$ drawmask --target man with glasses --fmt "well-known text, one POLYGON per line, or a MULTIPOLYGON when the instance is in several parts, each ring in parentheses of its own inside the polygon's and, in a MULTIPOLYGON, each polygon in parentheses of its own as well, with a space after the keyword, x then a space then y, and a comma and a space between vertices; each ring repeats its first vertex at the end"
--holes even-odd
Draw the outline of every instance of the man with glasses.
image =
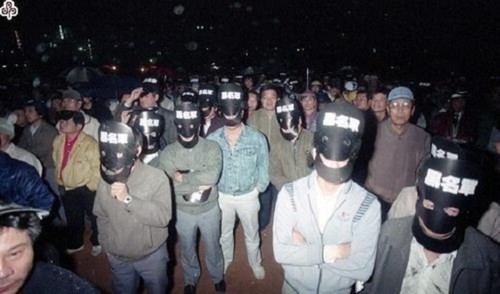
POLYGON ((414 185, 415 181, 416 170, 419 163, 430 151, 430 135, 420 128, 410 123, 410 119, 415 109, 413 92, 405 87, 396 87, 389 93, 387 110, 389 119, 379 123, 375 143, 375 150, 368 166, 368 177, 364 186, 378 196, 382 210, 382 220, 385 221, 387 213, 395 199, 403 187, 414 185))

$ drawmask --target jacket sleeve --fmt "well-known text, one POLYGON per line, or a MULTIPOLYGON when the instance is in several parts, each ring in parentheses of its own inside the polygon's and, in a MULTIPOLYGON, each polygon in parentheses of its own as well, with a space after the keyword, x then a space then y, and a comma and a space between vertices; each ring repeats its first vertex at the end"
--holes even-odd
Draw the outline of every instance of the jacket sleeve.
POLYGON ((96 217, 97 224, 99 231, 99 240, 105 240, 109 239, 108 236, 108 231, 102 228, 108 228, 109 218, 103 206, 104 197, 110 197, 108 192, 103 181, 101 180, 98 185, 95 198, 93 209, 93 213, 96 217))
POLYGON ((132 200, 126 207, 129 212, 133 214, 137 221, 145 225, 153 227, 166 227, 171 219, 172 213, 172 199, 170 183, 166 175, 162 174, 156 177, 156 181, 160 183, 150 199, 144 200, 138 198, 131 194, 132 200))
POLYGON ((172 144, 177 141, 177 130, 175 125, 174 122, 175 115, 174 115, 173 111, 165 110, 165 116, 164 114, 165 124, 164 135, 162 136, 165 141, 166 144, 172 144))
POLYGON ((258 171, 257 190, 260 192, 264 192, 269 184, 269 153, 267 145, 267 141, 263 135, 259 133, 258 139, 258 143, 259 147, 257 157, 257 167, 258 171))
POLYGON ((332 263, 325 264, 324 268, 335 273, 336 274, 345 277, 362 281, 366 281, 371 276, 374 266, 377 249, 377 245, 380 229, 380 205, 378 201, 374 200, 366 212, 355 226, 353 230, 351 242, 351 255, 345 259, 339 259, 332 263))
POLYGON ((285 183, 290 182, 285 176, 283 172, 283 169, 279 159, 280 158, 279 153, 284 151, 279 148, 276 148, 279 146, 273 146, 270 153, 269 160, 269 175, 271 183, 275 186, 277 190, 280 190, 285 183))
POLYGON ((91 174, 89 176, 89 181, 87 185, 88 188, 93 191, 96 191, 97 187, 100 177, 100 167, 99 150, 97 142, 92 138, 91 142, 87 149, 86 156, 90 166, 90 170, 91 174))
MULTIPOLYGON (((299 244, 293 241, 292 234, 297 222, 297 213, 294 209, 290 196, 284 187, 279 192, 277 199, 275 209, 273 225, 273 248, 275 260, 281 264, 304 266, 317 265, 323 263, 323 247, 321 243, 313 243, 299 244)), ((292 183, 285 185, 293 185, 292 183)))
POLYGON ((28 168, 17 171, 18 175, 18 180, 15 189, 17 190, 19 198, 24 200, 24 204, 20 203, 20 204, 45 210, 50 211, 52 207, 55 198, 38 174, 36 170, 30 166, 28 168))

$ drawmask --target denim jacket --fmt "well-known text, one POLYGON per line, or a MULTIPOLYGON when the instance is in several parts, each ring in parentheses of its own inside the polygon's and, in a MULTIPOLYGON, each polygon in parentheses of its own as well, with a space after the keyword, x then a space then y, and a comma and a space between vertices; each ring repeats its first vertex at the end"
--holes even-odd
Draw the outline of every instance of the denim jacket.
POLYGON ((259 192, 263 192, 269 184, 269 176, 268 172, 269 158, 267 143, 263 134, 251 127, 242 125, 241 135, 232 149, 225 135, 225 127, 219 128, 206 138, 217 142, 222 150, 223 160, 222 174, 218 184, 218 188, 220 192, 234 195, 241 195, 249 192, 256 188, 259 192))

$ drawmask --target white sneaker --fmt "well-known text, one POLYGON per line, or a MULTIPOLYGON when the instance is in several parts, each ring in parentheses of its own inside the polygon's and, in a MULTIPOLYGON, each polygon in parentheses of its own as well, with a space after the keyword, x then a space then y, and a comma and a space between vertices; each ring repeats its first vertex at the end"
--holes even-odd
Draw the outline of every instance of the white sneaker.
POLYGON ((91 251, 91 255, 93 256, 97 256, 101 253, 102 249, 102 246, 100 245, 95 245, 97 246, 93 246, 91 251))
POLYGON ((265 278, 265 271, 262 265, 260 265, 252 268, 253 272, 254 275, 257 280, 261 280, 265 278))
POLYGON ((84 245, 80 246, 79 248, 73 249, 66 249, 66 253, 69 255, 70 255, 77 252, 82 251, 84 249, 84 245))

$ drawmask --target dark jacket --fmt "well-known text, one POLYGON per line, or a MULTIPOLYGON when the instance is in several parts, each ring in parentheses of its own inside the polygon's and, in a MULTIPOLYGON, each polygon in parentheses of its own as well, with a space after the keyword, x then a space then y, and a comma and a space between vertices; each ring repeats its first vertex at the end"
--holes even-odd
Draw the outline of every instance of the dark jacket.
POLYGON ((52 156, 53 148, 53 142, 55 138, 58 134, 57 129, 45 121, 43 120, 39 126, 34 134, 31 133, 31 126, 29 126, 24 129, 18 145, 19 147, 23 148, 37 156, 40 161, 45 169, 50 168, 54 168, 54 164, 52 156))
MULTIPOLYGON (((454 260, 450 282, 449 293, 457 294, 462 293, 500 293, 500 247, 492 241, 472 227, 466 229, 464 240, 460 247, 454 260)), ((411 227, 415 217, 411 216, 403 218, 391 219, 383 225, 379 239, 374 273, 371 282, 367 284, 364 293, 370 293, 399 294, 408 263, 411 243, 413 236, 411 227)))
POLYGON ((42 209, 50 211, 54 200, 54 196, 45 184, 34 167, 24 162, 12 158, 6 153, 0 150, 0 200, 6 203, 15 203, 20 205, 42 209))

